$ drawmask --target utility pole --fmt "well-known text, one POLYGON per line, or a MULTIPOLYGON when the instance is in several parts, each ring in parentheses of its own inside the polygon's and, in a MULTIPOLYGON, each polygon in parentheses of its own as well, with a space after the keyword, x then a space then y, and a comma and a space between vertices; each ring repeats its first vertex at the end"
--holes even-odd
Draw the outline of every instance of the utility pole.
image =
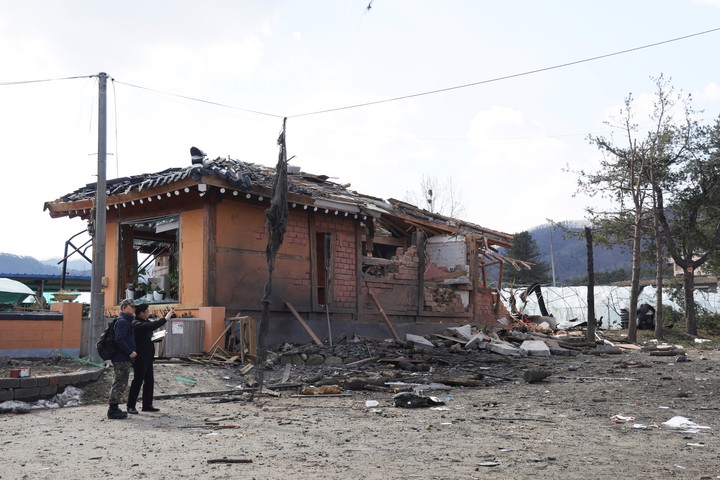
POLYGON ((98 167, 92 237, 93 236, 93 265, 91 284, 90 350, 89 355, 91 360, 97 362, 101 361, 95 347, 96 342, 100 332, 104 329, 104 293, 106 229, 106 197, 107 193, 106 178, 107 132, 107 74, 101 71, 98 75, 99 83, 98 120, 98 167))
POLYGON ((554 226, 551 222, 550 227, 550 254, 552 273, 552 286, 555 287, 556 285, 556 279, 555 268, 554 257, 553 238, 553 234, 554 226))

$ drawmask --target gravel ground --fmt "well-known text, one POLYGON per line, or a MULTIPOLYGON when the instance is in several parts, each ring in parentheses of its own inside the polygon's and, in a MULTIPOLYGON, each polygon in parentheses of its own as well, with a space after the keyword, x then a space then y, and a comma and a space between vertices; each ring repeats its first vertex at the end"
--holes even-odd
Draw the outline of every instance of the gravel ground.
POLYGON ((158 413, 141 413, 124 420, 108 420, 105 415, 111 372, 85 390, 83 407, 32 410, 29 414, 0 414, 0 443, 5 459, 0 465, 0 479, 115 478, 139 479, 232 478, 279 479, 293 478, 450 479, 494 478, 601 479, 617 476, 628 478, 720 478, 719 416, 720 350, 690 348, 685 362, 637 351, 623 354, 510 358, 484 352, 466 356, 447 366, 432 365, 428 371, 393 371, 389 364, 371 363, 361 371, 343 367, 286 367, 277 364, 265 374, 266 383, 306 384, 308 378, 343 381, 351 376, 392 378, 422 384, 436 377, 485 377, 485 386, 424 391, 445 403, 435 408, 400 408, 393 406, 393 392, 383 389, 348 391, 339 396, 297 396, 297 389, 281 389, 279 397, 257 394, 253 401, 236 389, 246 380, 237 367, 223 367, 174 362, 156 364, 158 413), (662 424, 676 416, 686 417, 705 429, 671 428, 662 424), (551 373, 543 382, 525 383, 523 373, 530 369, 551 373), (201 394, 234 390, 233 394, 201 394), (365 402, 375 400, 379 405, 367 407, 365 402))

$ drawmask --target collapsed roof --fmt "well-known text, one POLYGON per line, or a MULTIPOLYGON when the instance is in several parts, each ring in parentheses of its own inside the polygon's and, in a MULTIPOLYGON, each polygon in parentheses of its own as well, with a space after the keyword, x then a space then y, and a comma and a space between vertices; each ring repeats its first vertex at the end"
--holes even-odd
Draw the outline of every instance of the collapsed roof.
MULTIPOLYGON (((491 263, 508 261, 518 269, 517 261, 500 256, 498 249, 511 246, 513 235, 485 228, 475 224, 424 210, 402 201, 394 199, 385 200, 349 190, 349 185, 343 185, 330 181, 328 176, 302 172, 298 166, 288 166, 288 201, 294 206, 300 205, 317 211, 341 213, 365 221, 369 218, 375 219, 376 235, 389 234, 399 237, 406 237, 417 228, 425 232, 428 236, 445 235, 476 235, 482 251, 487 254, 491 263)), ((204 159, 189 166, 169 169, 158 172, 107 180, 107 208, 129 207, 139 201, 158 199, 189 192, 191 187, 197 188, 216 187, 225 195, 271 199, 276 169, 229 158, 204 159)), ((79 217, 90 221, 96 193, 96 183, 91 183, 55 200, 45 203, 44 207, 52 218, 65 217, 79 217)))
MULTIPOLYGON (((399 217, 403 222, 428 229, 430 234, 449 233, 461 234, 466 233, 487 234, 500 240, 511 241, 512 235, 492 230, 467 222, 433 213, 398 200, 391 199, 387 201, 349 190, 348 186, 329 181, 327 175, 313 175, 290 167, 288 178, 289 200, 309 205, 358 213, 378 218, 384 215, 399 217)), ((158 190, 166 190, 201 183, 231 188, 240 193, 267 195, 271 193, 276 171, 272 168, 227 158, 216 158, 202 163, 180 168, 172 168, 157 172, 107 180, 107 205, 111 206, 132 199, 156 194, 158 190)), ((96 192, 96 183, 91 183, 53 201, 45 202, 44 208, 54 218, 65 216, 88 218, 96 192)))

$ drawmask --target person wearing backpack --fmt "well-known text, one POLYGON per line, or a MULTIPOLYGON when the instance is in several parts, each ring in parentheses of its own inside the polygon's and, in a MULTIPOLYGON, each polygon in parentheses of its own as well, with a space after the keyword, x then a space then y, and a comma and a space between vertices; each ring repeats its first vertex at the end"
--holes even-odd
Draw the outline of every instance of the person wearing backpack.
POLYGON ((107 417, 110 419, 126 419, 128 414, 120 409, 119 404, 123 401, 123 396, 128 385, 129 373, 132 366, 132 361, 137 357, 135 337, 132 328, 132 323, 135 311, 132 299, 126 299, 121 301, 120 308, 121 311, 115 322, 114 333, 114 338, 116 350, 111 359, 113 365, 114 375, 113 383, 110 391, 109 406, 107 417))
POLYGON ((136 403, 142 386, 142 412, 156 412, 160 410, 153 406, 154 378, 153 365, 155 353, 155 348, 152 338, 153 332, 164 325, 174 314, 173 308, 161 319, 149 320, 150 313, 149 306, 143 303, 135 307, 135 318, 132 323, 138 355, 133 364, 134 377, 129 390, 127 406, 127 412, 131 414, 138 414, 136 403))

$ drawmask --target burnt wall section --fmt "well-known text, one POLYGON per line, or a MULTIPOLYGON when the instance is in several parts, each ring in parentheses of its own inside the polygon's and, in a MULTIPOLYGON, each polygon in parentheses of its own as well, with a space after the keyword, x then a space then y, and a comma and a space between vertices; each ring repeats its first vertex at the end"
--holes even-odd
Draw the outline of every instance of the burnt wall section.
MULTIPOLYGON (((237 310, 256 310, 260 308, 260 304, 268 274, 265 250, 268 242, 268 233, 265 215, 266 206, 262 204, 255 205, 242 202, 224 202, 218 205, 216 235, 216 290, 215 305, 237 310)), ((281 305, 285 299, 294 304, 308 304, 311 293, 310 276, 309 271, 310 259, 308 225, 308 217, 306 211, 290 210, 287 232, 282 246, 276 258, 273 276, 273 292, 272 303, 281 305)))
POLYGON ((329 285, 330 295, 330 306, 345 309, 355 309, 357 305, 357 290, 356 271, 357 267, 356 234, 356 223, 343 217, 331 215, 318 215, 314 217, 315 231, 329 233, 332 239, 332 267, 330 271, 329 285))
MULTIPOLYGON (((405 249, 401 247, 397 248, 395 256, 391 259, 392 264, 386 265, 382 270, 374 269, 375 275, 365 275, 364 279, 363 294, 365 311, 371 314, 377 313, 377 308, 369 295, 370 290, 374 293, 380 304, 387 314, 399 316, 418 316, 418 277, 419 259, 416 246, 405 249), (377 271, 382 271, 385 275, 377 276, 377 271)), ((447 284, 425 281, 423 290, 424 302, 423 312, 419 315, 438 313, 451 314, 466 316, 469 310, 468 297, 468 284, 461 282, 447 284)), ((436 272, 439 276, 448 275, 448 267, 440 267, 431 262, 426 262, 426 271, 436 272)), ((428 315, 427 321, 442 323, 442 316, 428 315)), ((458 268, 460 274, 466 274, 465 270, 458 268)))

